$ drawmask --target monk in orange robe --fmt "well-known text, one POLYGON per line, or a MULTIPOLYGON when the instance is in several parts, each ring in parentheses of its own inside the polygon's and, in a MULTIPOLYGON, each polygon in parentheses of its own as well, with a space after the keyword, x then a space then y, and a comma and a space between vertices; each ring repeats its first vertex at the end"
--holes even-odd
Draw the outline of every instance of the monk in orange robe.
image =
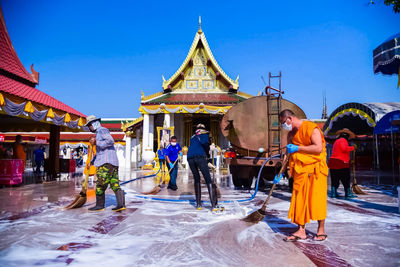
POLYGON ((314 240, 319 241, 324 241, 327 237, 325 233, 324 225, 327 214, 327 177, 329 172, 326 161, 326 157, 325 140, 322 132, 315 123, 308 121, 303 121, 296 117, 294 113, 290 110, 283 110, 279 115, 279 120, 285 130, 289 131, 288 136, 288 140, 287 151, 290 155, 289 164, 289 171, 294 180, 292 197, 288 217, 299 226, 298 230, 283 240, 288 241, 296 241, 300 239, 307 239, 305 228, 305 224, 310 222, 310 220, 318 220, 318 233, 314 236, 314 240))
POLYGON ((22 136, 17 134, 15 142, 13 145, 13 159, 22 159, 23 161, 23 167, 25 167, 26 161, 26 148, 22 143, 22 136))

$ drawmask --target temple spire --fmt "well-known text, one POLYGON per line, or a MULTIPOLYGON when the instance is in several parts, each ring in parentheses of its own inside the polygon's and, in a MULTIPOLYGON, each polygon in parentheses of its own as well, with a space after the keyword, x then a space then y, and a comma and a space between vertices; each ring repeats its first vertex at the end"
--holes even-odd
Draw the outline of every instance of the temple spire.
POLYGON ((201 16, 199 16, 199 26, 198 33, 201 34, 202 33, 201 24, 201 16))
POLYGON ((326 91, 324 91, 323 94, 323 108, 322 115, 321 119, 326 119, 328 118, 327 111, 326 96, 326 91))

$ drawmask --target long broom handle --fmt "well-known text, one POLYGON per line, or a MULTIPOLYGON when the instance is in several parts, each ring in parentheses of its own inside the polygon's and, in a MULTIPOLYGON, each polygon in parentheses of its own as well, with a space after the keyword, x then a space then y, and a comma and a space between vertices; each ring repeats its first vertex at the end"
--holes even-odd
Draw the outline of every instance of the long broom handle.
MULTIPOLYGON (((163 166, 161 166, 162 170, 162 178, 159 184, 159 186, 161 185, 163 180, 164 180, 166 174, 165 173, 165 169, 164 171, 165 166, 163 169, 163 166)), ((179 158, 178 158, 174 161, 173 166, 174 164, 174 167, 177 162, 179 158)), ((169 174, 172 170, 173 168, 172 168, 166 173, 169 174)), ((163 165, 166 163, 162 164, 163 165)))
MULTIPOLYGON (((276 186, 276 184, 273 184, 272 188, 271 188, 268 196, 263 205, 261 209, 265 211, 266 207, 271 196, 276 186)), ((285 169, 289 159, 289 155, 286 155, 286 157, 283 163, 279 173, 278 172, 278 177, 282 174, 285 169)))
MULTIPOLYGON (((85 176, 85 180, 83 185, 82 186, 82 191, 87 191, 87 187, 89 175, 91 165, 89 161, 88 168, 89 166, 89 170, 87 170, 87 174, 85 176)), ((90 156, 90 160, 92 160, 93 156, 93 150, 91 146, 90 148, 90 152, 89 150, 90 156)))
POLYGON ((353 167, 352 165, 353 169, 352 167, 353 171, 353 184, 357 184, 355 172, 355 160, 356 154, 354 149, 353 154, 353 167))

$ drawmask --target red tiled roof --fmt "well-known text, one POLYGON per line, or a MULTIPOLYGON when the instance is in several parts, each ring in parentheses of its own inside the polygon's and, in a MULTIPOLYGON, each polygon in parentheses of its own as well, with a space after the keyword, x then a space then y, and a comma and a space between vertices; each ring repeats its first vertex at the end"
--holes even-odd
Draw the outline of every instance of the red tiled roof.
POLYGON ((72 108, 58 100, 35 88, 16 81, 10 78, 0 75, 0 92, 3 92, 17 96, 40 104, 72 114, 82 117, 86 117, 85 115, 72 108))
POLYGON ((13 46, 7 31, 3 15, 0 8, 0 68, 4 70, 22 78, 34 84, 38 84, 27 71, 24 67, 19 59, 13 46))
POLYGON ((211 93, 207 94, 205 93, 197 94, 195 93, 191 94, 171 94, 163 96, 159 98, 142 103, 143 105, 150 104, 159 103, 178 104, 183 103, 188 104, 193 103, 216 104, 216 103, 225 104, 230 104, 239 102, 245 98, 239 96, 235 94, 225 94, 211 93))
POLYGON ((55 109, 82 117, 86 116, 58 100, 35 88, 37 83, 23 66, 16 53, 9 37, 2 12, 0 7, 0 92, 3 92, 20 97, 24 99, 38 103, 55 109))

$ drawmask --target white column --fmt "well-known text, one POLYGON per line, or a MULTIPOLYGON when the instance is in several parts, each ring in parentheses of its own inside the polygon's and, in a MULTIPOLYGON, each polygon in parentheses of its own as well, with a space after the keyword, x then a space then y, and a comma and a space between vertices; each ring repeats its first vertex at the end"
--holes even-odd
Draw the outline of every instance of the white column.
POLYGON ((140 154, 139 155, 140 151, 140 136, 141 132, 140 129, 137 129, 136 132, 136 148, 135 152, 136 158, 136 163, 137 161, 136 167, 138 167, 138 162, 142 160, 142 158, 140 154))
POLYGON ((126 144, 125 149, 125 168, 129 170, 131 169, 131 157, 132 145, 131 138, 130 136, 126 136, 126 141, 125 139, 126 144))
POLYGON ((165 113, 164 116, 164 121, 163 126, 166 127, 170 127, 170 120, 171 122, 170 118, 170 114, 169 113, 165 113))
MULTIPOLYGON (((170 116, 170 126, 168 127, 174 127, 174 113, 171 113, 170 116)), ((173 134, 176 135, 176 133, 173 134)))
POLYGON ((154 132, 154 115, 149 115, 149 125, 148 142, 148 147, 152 149, 150 150, 153 151, 154 141, 153 143, 154 138, 153 140, 154 132))
POLYGON ((143 129, 142 146, 142 156, 146 150, 149 146, 149 114, 144 114, 143 125, 143 129))

